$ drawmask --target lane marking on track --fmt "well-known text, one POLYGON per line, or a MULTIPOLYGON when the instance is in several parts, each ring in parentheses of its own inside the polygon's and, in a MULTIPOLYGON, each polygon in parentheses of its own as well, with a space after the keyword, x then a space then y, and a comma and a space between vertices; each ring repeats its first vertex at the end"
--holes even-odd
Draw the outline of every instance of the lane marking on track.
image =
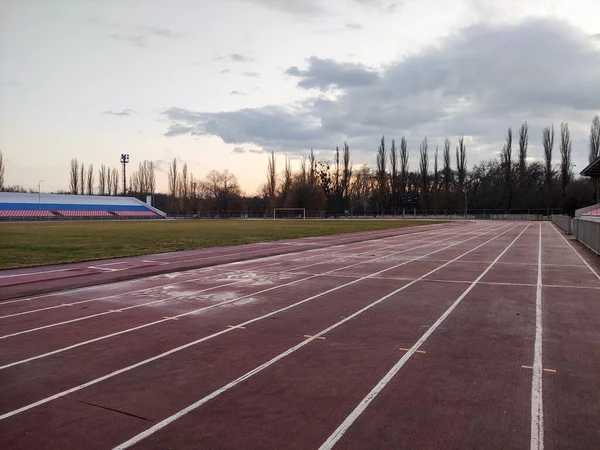
POLYGON ((568 245, 578 256, 593 274, 600 280, 600 274, 597 273, 592 267, 575 248, 558 230, 556 226, 552 225, 552 226, 556 232, 568 245))
MULTIPOLYGON (((32 361, 38 359, 50 356, 82 346, 127 333, 135 331, 165 322, 168 319, 163 319, 134 327, 74 344, 55 350, 0 366, 0 370, 32 361)), ((269 288, 250 294, 225 301, 177 315, 174 317, 182 317, 214 308, 277 289, 322 276, 334 272, 377 260, 382 257, 370 260, 362 261, 346 266, 326 272, 269 288)), ((320 296, 336 290, 356 283, 370 277, 407 264, 431 254, 442 251, 453 246, 438 249, 428 254, 416 257, 370 275, 355 280, 324 292, 310 298, 311 300, 320 296)), ((424 244, 411 248, 402 250, 396 253, 404 253, 416 249, 429 246, 429 244, 424 244)), ((490 230, 486 228, 484 232, 467 239, 463 243, 492 231, 495 231, 502 227, 490 230)), ((15 335, 24 333, 30 331, 24 331, 2 337, 11 337, 15 335)), ((34 328, 32 331, 38 330, 34 328)), ((71 320, 76 321, 77 319, 71 320)))
MULTIPOLYGON (((552 373, 556 373, 557 371, 554 369, 544 368, 543 371, 552 373)), ((531 369, 535 368, 532 366, 524 365, 520 366, 525 369, 531 369)))
MULTIPOLYGON (((443 226, 441 227, 431 227, 424 231, 413 233, 405 233, 386 235, 395 231, 400 231, 404 229, 375 230, 373 233, 373 238, 355 242, 347 242, 343 239, 340 244, 335 244, 335 239, 325 240, 329 247, 342 247, 361 242, 374 242, 403 237, 409 237, 417 234, 430 233, 443 233, 447 230, 455 227, 443 226), (333 240, 334 246, 329 242, 333 240)), ((212 251, 201 250, 203 253, 192 259, 184 260, 179 259, 175 261, 177 263, 194 261, 200 259, 237 255, 240 253, 239 249, 233 252, 214 255, 220 251, 229 251, 216 248, 212 251)), ((65 271, 76 269, 81 267, 74 267, 72 268, 56 269, 18 274, 0 275, 0 279, 37 275, 65 271)), ((146 257, 150 256, 155 259, 165 259, 170 257, 174 258, 186 253, 196 252, 195 250, 180 252, 169 252, 151 255, 146 255, 146 257)), ((322 249, 310 249, 302 251, 264 257, 266 259, 298 254, 307 251, 317 251, 322 249)), ((50 294, 58 295, 60 293, 51 293, 24 299, 13 300, 12 302, 19 301, 28 301, 46 296, 50 296, 50 294)), ((272 242, 270 243, 264 242, 262 244, 266 244, 276 247, 282 243, 272 242)), ((262 248, 255 251, 247 251, 242 253, 248 254, 266 250, 262 248)), ((111 264, 119 264, 131 262, 132 261, 119 261, 111 264)), ((239 263, 248 261, 236 261, 222 265, 239 263)), ((96 286, 75 289, 94 289, 96 286)), ((168 262, 160 261, 163 264, 172 264, 173 262, 168 262)), ((348 238, 342 235, 340 239, 348 238)), ((158 263, 159 261, 151 261, 158 263)), ((347 237, 352 239, 352 236, 347 237)), ((109 263, 102 265, 109 265, 109 263)))
POLYGON ((119 313, 123 311, 121 310, 115 310, 109 309, 108 311, 112 313, 116 313, 114 312, 119 313))
MULTIPOLYGON (((88 315, 73 319, 21 331, 2 336, 0 336, 0 340, 12 337, 53 327, 64 325, 104 315, 110 312, 105 312, 88 315)), ((169 300, 169 297, 157 300, 122 308, 122 310, 131 309, 163 302, 169 300)), ((196 293, 206 292, 214 289, 248 281, 243 279, 228 283, 197 291, 196 293)), ((59 306, 55 306, 36 310, 23 312, 4 316, 0 316, 0 319, 56 308, 59 306)), ((234 274, 244 273, 249 270, 251 271, 276 264, 280 264, 277 262, 248 269, 244 269, 227 273, 234 274)), ((76 304, 85 303, 119 296, 124 294, 115 294, 110 296, 76 302, 76 304)), ((295 268, 295 270, 322 264, 323 262, 319 261, 317 262, 295 268)), ((386 247, 389 248, 403 247, 405 245, 411 243, 402 242, 400 243, 386 247)), ((165 288, 163 286, 149 288, 143 289, 139 292, 165 288)), ((396 253, 396 254, 406 252, 413 248, 419 248, 427 245, 412 247, 396 253)), ((171 286, 182 283, 196 281, 187 279, 176 283, 172 283, 171 286)), ((290 269, 278 272, 272 272, 277 274, 284 273, 291 274, 290 269)), ((212 277, 224 276, 218 274, 203 278, 207 280, 212 277)), ((370 249, 368 251, 356 254, 355 256, 370 253, 370 249)), ((314 276, 324 276, 321 274, 314 274, 314 276)), ((370 260, 364 260, 365 264, 370 260)), ((66 304, 70 307, 74 304, 66 304)), ((452 233, 449 235, 454 235, 457 233, 452 233)), ((364 246, 359 246, 359 248, 364 248, 364 246)), ((421 234, 426 232, 418 232, 421 234)))
POLYGON ((542 225, 540 221, 538 235, 538 265, 536 295, 536 329, 534 345, 534 351, 533 370, 531 396, 531 427, 530 450, 543 450, 544 446, 543 396, 542 375, 543 368, 542 363, 542 342, 543 338, 542 307, 542 225))
MULTIPOLYGON (((129 447, 143 440, 214 398, 264 370, 275 363, 293 353, 317 339, 319 337, 335 329, 366 311, 395 295, 418 281, 416 280, 382 297, 340 321, 332 325, 318 333, 259 366, 227 384, 210 394, 163 420, 146 430, 138 434, 127 441, 115 447, 113 450, 121 450, 129 447)), ((492 238, 455 258, 456 261, 463 256, 472 252, 503 235, 519 225, 516 225, 497 235, 492 238)), ((421 277, 424 278, 451 263, 449 262, 436 268, 421 277)), ((524 232, 530 226, 528 225, 503 252, 500 256, 502 256, 508 249, 524 232)), ((464 295, 475 285, 473 285, 462 295, 464 295)), ((412 354, 408 352, 403 359, 412 354)), ((417 349, 413 345, 412 352, 417 349)), ((414 345, 421 345, 422 341, 414 345)), ((0 415, 0 420, 4 417, 0 415)))
POLYGON ((370 404, 386 386, 419 348, 439 326, 454 310, 461 302, 474 288, 478 283, 492 268, 495 264, 512 246, 523 234, 531 225, 527 225, 524 229, 502 252, 455 301, 421 337, 410 349, 392 368, 363 399, 321 446, 319 450, 331 449, 343 436, 370 404))
POLYGON ((247 328, 243 326, 229 325, 226 327, 230 328, 245 329, 247 328))
MULTIPOLYGON (((421 350, 417 350, 414 352, 419 353, 425 354, 427 352, 422 350, 421 350)), ((410 351, 410 348, 401 348, 398 350, 405 351, 410 351)))
MULTIPOLYGON (((60 322, 55 322, 55 323, 16 332, 6 335, 0 336, 0 340, 9 338, 42 330, 76 322, 106 315, 116 311, 109 308, 109 310, 60 322)), ((172 299, 166 298, 143 303, 121 308, 116 312, 121 312, 123 311, 168 301, 172 299)), ((235 284, 248 282, 248 280, 240 280, 234 282, 223 284, 200 290, 193 292, 196 294, 207 292, 212 290, 229 286, 235 284)))
MULTIPOLYGON (((78 304, 107 299, 130 294, 146 292, 151 290, 174 286, 187 282, 192 282, 200 280, 208 280, 214 277, 222 276, 226 274, 237 274, 264 268, 275 265, 281 264, 280 259, 290 256, 295 256, 309 251, 301 251, 290 253, 242 261, 231 262, 207 268, 197 269, 193 269, 186 271, 172 272, 178 274, 184 274, 189 273, 191 278, 172 283, 168 283, 146 288, 99 297, 73 303, 78 304), (257 261, 271 261, 275 259, 279 260, 274 262, 253 267, 227 271, 225 274, 213 274, 206 277, 197 278, 196 275, 217 270, 226 270, 230 267, 257 261)), ((26 301, 59 295, 63 293, 74 293, 97 289, 98 285, 88 287, 51 293, 29 298, 0 302, 0 307, 7 304, 12 303, 26 301)), ((405 236, 411 236, 424 234, 431 237, 436 237, 431 229, 404 235, 400 235, 369 240, 367 244, 358 246, 354 251, 360 249, 380 245, 380 242, 405 236)), ((0 320, 20 315, 35 313, 62 307, 64 305, 55 305, 49 307, 41 308, 0 316, 0 320)), ((329 261, 318 261, 318 262, 289 269, 282 272, 287 273, 293 270, 297 270, 322 264, 329 261)), ((325 252, 303 258, 292 259, 284 262, 294 262, 326 256, 325 252)), ((413 244, 413 239, 407 242, 405 240, 385 248, 393 248, 413 244)), ((328 251, 332 249, 344 247, 349 244, 347 244, 329 246, 328 251)), ((158 279, 161 275, 138 279, 137 281, 143 279, 147 280, 152 279, 158 279)), ((361 256, 373 250, 367 250, 353 256, 361 256)), ((457 232, 447 232, 443 234, 455 235, 457 232)), ((108 286, 116 286, 120 283, 112 283, 108 286)), ((128 280, 123 283, 130 283, 132 280, 128 280)))
MULTIPOLYGON (((22 407, 0 415, 0 421, 72 393, 114 377, 170 355, 217 337, 233 330, 225 329, 180 346, 105 375, 22 407)), ((322 296, 353 284, 361 280, 357 280, 333 288, 311 297, 239 324, 243 326, 271 317, 300 305, 304 304, 322 296)), ((326 330, 331 330, 355 317, 364 311, 419 281, 418 279, 400 288, 350 316, 326 330)), ((5 365, 0 368, 3 369, 54 354, 83 345, 82 343, 30 358, 5 365)), ((515 225, 459 256, 455 260, 459 259, 463 256, 472 252, 512 230, 519 225, 515 225)), ((464 243, 484 235, 490 232, 502 230, 503 226, 487 229, 480 234, 472 236, 461 242, 464 243)), ((409 263, 404 262, 397 265, 364 277, 366 279, 383 272, 409 263)), ((312 337, 287 352, 283 357, 315 339, 312 337)), ((434 253, 446 250, 447 248, 437 249, 430 253, 414 258, 416 260, 434 253)), ((450 264, 449 262, 422 276, 424 277, 450 264)), ((102 337, 87 342, 97 341, 106 338, 102 337)), ((112 335, 120 335, 120 332, 112 335)), ((238 298, 231 301, 238 301, 238 298)))
POLYGON ((163 317, 164 319, 173 320, 177 321, 178 319, 174 317, 164 316, 163 317))
MULTIPOLYGON (((317 336, 316 339, 321 340, 325 340, 326 338, 322 336, 317 336)), ((311 338, 314 336, 312 335, 304 335, 305 338, 311 338)))

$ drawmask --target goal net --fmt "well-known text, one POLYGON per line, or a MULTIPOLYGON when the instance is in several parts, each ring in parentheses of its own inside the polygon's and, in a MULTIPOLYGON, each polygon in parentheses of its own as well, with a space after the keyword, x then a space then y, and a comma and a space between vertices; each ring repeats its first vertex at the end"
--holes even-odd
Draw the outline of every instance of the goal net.
POLYGON ((273 219, 305 219, 305 208, 274 208, 273 219))

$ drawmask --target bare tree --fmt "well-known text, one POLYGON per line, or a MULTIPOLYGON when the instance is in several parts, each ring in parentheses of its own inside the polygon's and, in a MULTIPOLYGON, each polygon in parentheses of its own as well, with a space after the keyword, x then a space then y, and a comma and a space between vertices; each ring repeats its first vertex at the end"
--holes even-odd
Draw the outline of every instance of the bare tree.
POLYGON ((378 201, 378 205, 379 213, 383 213, 385 206, 385 202, 387 194, 387 179, 386 162, 387 160, 385 144, 385 138, 382 136, 378 150, 377 157, 377 171, 376 175, 377 179, 378 201))
POLYGON ((147 193, 154 195, 156 187, 156 179, 155 174, 154 165, 153 161, 145 161, 147 174, 147 193))
POLYGON ((600 157, 600 118, 597 114, 593 119, 592 124, 590 129, 589 142, 589 162, 590 164, 600 157))
POLYGON ((99 191, 99 195, 105 195, 107 187, 107 170, 105 165, 101 163, 101 167, 98 171, 99 185, 98 183, 99 191))
POLYGON ((0 191, 3 189, 4 185, 4 180, 5 168, 3 160, 3 155, 1 151, 0 152, 0 191))
POLYGON ((284 167, 283 174, 281 189, 281 204, 284 204, 288 198, 290 194, 292 186, 293 176, 291 166, 291 162, 288 156, 286 154, 285 159, 285 163, 284 167))
MULTIPOLYGON (((268 161, 267 178, 267 189, 268 193, 270 210, 272 211, 276 206, 276 162, 273 150, 270 157, 268 161)), ((311 177, 315 176, 313 169, 312 162, 314 162, 314 155, 311 149, 311 156, 313 159, 311 163, 311 177)), ((314 177, 313 180, 314 183, 314 177)))
POLYGON ((543 135, 544 161, 545 159, 545 178, 547 190, 549 195, 552 185, 553 172, 552 163, 552 156, 554 144, 554 129, 552 123, 551 127, 544 128, 542 133, 543 135))
POLYGON ((85 179, 86 181, 85 174, 85 169, 83 161, 80 166, 80 173, 79 182, 80 194, 83 195, 85 191, 85 179))
POLYGON ((408 166, 409 155, 406 138, 402 135, 400 146, 400 191, 402 194, 405 192, 408 178, 409 164, 408 166))
POLYGON ((519 184, 522 190, 525 185, 526 174, 527 170, 527 162, 528 136, 528 123, 524 122, 521 126, 519 133, 519 184))
MULTIPOLYGON (((314 153, 313 149, 310 150, 309 159, 309 174, 308 181, 310 185, 315 185, 316 183, 316 162, 314 153)), ((273 160, 273 167, 275 167, 274 164, 274 157, 273 160)))
POLYGON ((336 202, 339 202, 341 199, 341 176, 340 153, 339 148, 337 145, 334 156, 334 174, 333 179, 335 198, 336 196, 336 202))
POLYGON ((506 143, 503 148, 501 155, 501 160, 504 171, 504 175, 505 189, 507 195, 506 212, 510 209, 512 201, 512 133, 512 128, 509 127, 506 139, 506 143))
POLYGON ((451 145, 450 141, 447 136, 444 142, 443 161, 444 165, 443 172, 443 178, 444 188, 446 200, 446 206, 449 207, 450 205, 450 186, 452 173, 451 166, 451 162, 450 151, 451 145))
POLYGON ((421 183, 422 195, 421 195, 423 202, 425 210, 429 209, 428 208, 429 180, 428 169, 428 142, 426 136, 420 145, 420 166, 419 164, 421 183))
POLYGON ((459 144, 456 149, 457 176, 458 180, 458 189, 459 193, 463 193, 466 179, 467 172, 466 167, 466 147, 464 143, 464 136, 459 137, 459 144))
POLYGON ((86 185, 87 189, 87 195, 92 195, 93 193, 93 187, 95 179, 94 175, 93 164, 90 163, 88 168, 86 181, 87 181, 86 185))
MULTIPOLYGON (((597 114, 593 119, 589 137, 589 163, 591 164, 600 157, 600 118, 597 114)), ((596 178, 596 202, 600 204, 600 178, 596 178)))
POLYGON ((560 144, 561 162, 561 173, 562 191, 563 197, 565 196, 568 183, 571 181, 572 175, 572 166, 571 162, 572 146, 568 124, 563 122, 561 125, 561 140, 560 144))
POLYGON ((437 193, 439 189, 439 177, 438 162, 439 152, 439 148, 436 144, 436 148, 434 156, 434 163, 433 184, 433 193, 437 193))
POLYGON ((174 158, 172 163, 169 167, 168 176, 168 181, 169 193, 171 197, 171 209, 176 212, 176 200, 179 178, 179 174, 177 162, 176 158, 174 158))
POLYGON ((79 190, 79 169, 77 159, 71 159, 70 174, 70 193, 74 195, 78 194, 79 190))
POLYGON ((227 215, 230 211, 233 200, 241 195, 241 190, 238 182, 235 176, 226 170, 222 172, 213 170, 208 173, 202 184, 202 188, 206 196, 214 201, 215 206, 219 213, 227 215))
POLYGON ((348 144, 344 141, 343 154, 343 159, 342 182, 342 193, 343 203, 345 208, 347 207, 349 192, 350 183, 352 175, 352 165, 350 159, 350 150, 348 144))
POLYGON ((391 144, 390 153, 390 174, 392 206, 394 210, 398 207, 399 187, 398 158, 398 153, 395 142, 395 139, 393 139, 391 144))
POLYGON ((113 195, 118 195, 119 185, 119 172, 116 168, 112 168, 111 173, 112 171, 111 183, 112 181, 112 191, 113 195))

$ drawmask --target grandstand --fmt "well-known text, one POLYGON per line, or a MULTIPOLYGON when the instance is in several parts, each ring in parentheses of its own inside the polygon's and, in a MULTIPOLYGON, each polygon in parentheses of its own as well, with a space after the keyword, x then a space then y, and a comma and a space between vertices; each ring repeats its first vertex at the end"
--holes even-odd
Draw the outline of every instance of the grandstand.
POLYGON ((157 219, 166 217, 165 213, 135 198, 129 197, 82 195, 43 194, 31 193, 10 193, 2 192, 0 196, 0 220, 57 220, 66 219, 71 220, 141 219, 157 219))

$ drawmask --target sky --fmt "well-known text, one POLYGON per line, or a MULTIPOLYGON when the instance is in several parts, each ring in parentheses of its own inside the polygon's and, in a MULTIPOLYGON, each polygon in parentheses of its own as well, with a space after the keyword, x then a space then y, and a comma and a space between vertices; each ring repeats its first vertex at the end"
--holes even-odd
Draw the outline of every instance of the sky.
POLYGON ((588 133, 593 116, 600 113, 600 0, 265 0, 3 0, 0 4, 0 146, 6 166, 5 184, 36 188, 43 178, 42 191, 67 190, 71 158, 98 168, 102 163, 118 167, 121 153, 130 154, 129 173, 144 159, 156 162, 158 191, 166 191, 168 163, 174 159, 187 164, 196 178, 203 178, 211 169, 233 171, 246 194, 254 195, 265 180, 269 152, 275 151, 279 170, 287 154, 295 168, 313 147, 318 159, 331 160, 335 147, 349 143, 353 165, 374 164, 379 139, 408 138, 411 168, 416 168, 419 143, 427 136, 431 153, 448 136, 455 147, 458 135, 466 136, 468 167, 499 155, 509 126, 515 131, 527 120, 530 128, 529 159, 542 159, 541 129, 553 123, 558 136, 562 121, 570 124, 576 173, 586 167, 588 133))

